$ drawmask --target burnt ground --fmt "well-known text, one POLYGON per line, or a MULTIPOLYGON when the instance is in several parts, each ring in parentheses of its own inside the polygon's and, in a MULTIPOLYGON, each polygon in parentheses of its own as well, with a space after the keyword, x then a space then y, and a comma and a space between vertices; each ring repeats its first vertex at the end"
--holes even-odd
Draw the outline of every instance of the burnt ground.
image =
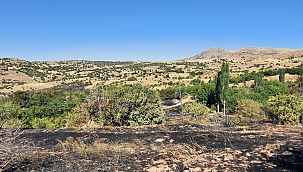
POLYGON ((235 131, 234 127, 226 127, 219 125, 190 125, 174 124, 167 125, 136 127, 108 127, 76 130, 70 129, 45 130, 41 129, 14 130, 0 129, 0 171, 187 171, 282 171, 302 171, 303 167, 303 152, 302 135, 303 131, 302 127, 265 124, 253 126, 248 131, 235 131))

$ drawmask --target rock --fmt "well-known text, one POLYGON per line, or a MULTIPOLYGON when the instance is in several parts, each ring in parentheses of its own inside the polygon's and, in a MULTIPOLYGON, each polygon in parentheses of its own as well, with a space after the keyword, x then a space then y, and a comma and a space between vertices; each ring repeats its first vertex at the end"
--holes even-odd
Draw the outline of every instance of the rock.
POLYGON ((156 143, 160 143, 165 141, 165 138, 160 138, 155 140, 156 143))

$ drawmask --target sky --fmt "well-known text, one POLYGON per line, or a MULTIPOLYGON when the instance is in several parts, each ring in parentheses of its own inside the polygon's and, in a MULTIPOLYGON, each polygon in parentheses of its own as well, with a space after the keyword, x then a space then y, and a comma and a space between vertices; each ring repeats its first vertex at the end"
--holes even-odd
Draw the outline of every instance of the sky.
POLYGON ((167 61, 180 59, 193 56, 209 48, 219 47, 228 50, 233 50, 248 47, 262 47, 303 49, 303 0, 297 0, 127 0, 4 0, 0 0, 0 57, 9 57, 22 59, 30 61, 88 60, 105 61, 126 61, 131 60, 154 61, 167 61))

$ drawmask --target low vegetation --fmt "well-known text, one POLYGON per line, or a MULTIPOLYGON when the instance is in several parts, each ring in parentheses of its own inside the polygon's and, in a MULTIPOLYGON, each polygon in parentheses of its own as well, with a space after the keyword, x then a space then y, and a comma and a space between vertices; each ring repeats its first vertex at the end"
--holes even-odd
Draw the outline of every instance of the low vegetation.
POLYGON ((236 116, 240 123, 250 124, 264 121, 267 119, 265 114, 263 105, 260 103, 250 99, 242 99, 238 101, 236 106, 235 109, 236 116))
POLYGON ((182 114, 190 115, 196 118, 201 119, 205 119, 206 117, 210 112, 209 108, 205 107, 207 106, 201 103, 193 102, 191 103, 185 104, 183 108, 182 109, 182 114))
POLYGON ((298 124, 302 118, 303 112, 303 102, 302 98, 296 95, 286 95, 280 94, 282 95, 272 96, 269 101, 267 107, 269 114, 270 117, 274 120, 279 121, 279 123, 286 124, 298 124))

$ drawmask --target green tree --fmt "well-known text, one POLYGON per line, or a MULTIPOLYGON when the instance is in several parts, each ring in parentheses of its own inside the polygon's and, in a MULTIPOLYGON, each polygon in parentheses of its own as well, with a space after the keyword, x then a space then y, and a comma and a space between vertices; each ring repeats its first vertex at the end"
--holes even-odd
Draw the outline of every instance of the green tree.
POLYGON ((132 85, 111 85, 107 87, 94 90, 93 94, 89 103, 88 101, 89 111, 92 119, 96 121, 105 125, 124 126, 130 126, 147 125, 160 124, 164 122, 164 111, 163 111, 159 93, 149 87, 143 86, 139 84, 132 85))
POLYGON ((302 118, 303 106, 303 101, 299 96, 295 95, 286 95, 280 94, 282 95, 272 96, 270 99, 267 106, 267 109, 269 113, 270 118, 274 119, 272 120, 277 120, 283 124, 297 124, 299 123, 299 119, 302 118))
POLYGON ((239 122, 244 123, 253 123, 261 121, 264 121, 266 118, 265 113, 263 109, 263 105, 261 103, 248 99, 243 99, 238 101, 236 107, 235 106, 235 111, 237 115, 239 122))
POLYGON ((254 87, 261 86, 263 82, 262 83, 263 79, 262 81, 263 75, 262 73, 257 73, 259 74, 255 74, 254 77, 254 87))
POLYGON ((275 96, 279 94, 290 94, 290 91, 288 87, 288 83, 282 82, 280 82, 276 80, 271 80, 273 81, 264 81, 262 82, 262 86, 258 86, 253 88, 251 94, 247 95, 247 98, 252 99, 255 101, 260 102, 263 104, 266 104, 271 96, 275 96))
POLYGON ((213 95, 210 93, 213 93, 215 90, 215 84, 213 83, 201 83, 201 85, 188 86, 186 89, 186 91, 190 94, 196 99, 200 102, 208 105, 211 106, 211 103, 215 103, 213 102, 208 100, 212 99, 213 95))
POLYGON ((194 79, 190 81, 190 84, 195 86, 196 85, 204 84, 202 83, 204 82, 199 79, 194 79))
POLYGON ((285 70, 279 70, 279 80, 280 82, 284 82, 285 80, 285 70))
POLYGON ((180 98, 180 93, 181 91, 181 96, 184 97, 188 95, 187 90, 184 86, 169 86, 169 87, 162 89, 159 91, 161 99, 162 98, 180 98))
POLYGON ((215 92, 216 90, 216 100, 218 105, 222 104, 224 102, 222 101, 226 99, 226 93, 228 89, 229 85, 229 63, 225 61, 222 64, 221 71, 218 72, 216 86, 215 92))
POLYGON ((233 88, 229 88, 226 93, 226 111, 229 112, 233 112, 238 101, 239 101, 248 97, 251 93, 252 92, 251 89, 246 87, 240 88, 234 87, 236 88, 231 87, 233 88))
POLYGON ((180 96, 179 97, 179 92, 177 87, 173 87, 172 86, 162 89, 159 91, 161 99, 162 98, 179 98, 180 96))
POLYGON ((127 81, 137 81, 137 78, 133 76, 132 76, 128 78, 127 81))

